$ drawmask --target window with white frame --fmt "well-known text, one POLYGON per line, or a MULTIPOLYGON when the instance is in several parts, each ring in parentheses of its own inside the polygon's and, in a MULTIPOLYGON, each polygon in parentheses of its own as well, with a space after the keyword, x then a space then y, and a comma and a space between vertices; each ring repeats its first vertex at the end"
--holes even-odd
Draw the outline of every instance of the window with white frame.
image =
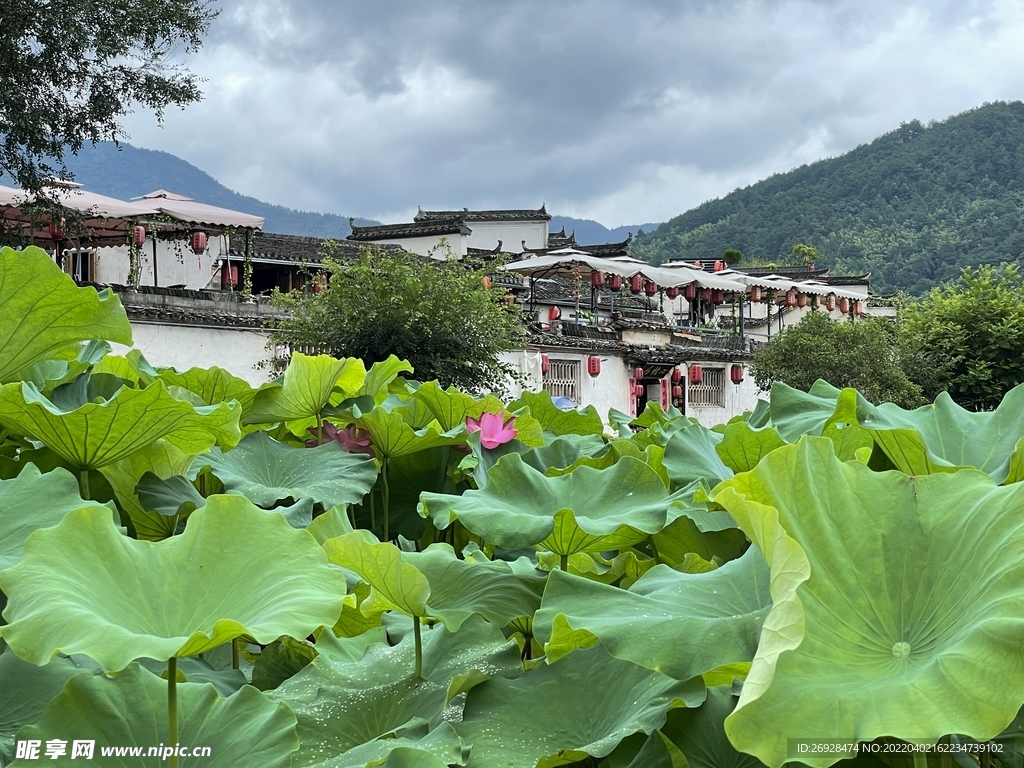
POLYGON ((578 404, 579 400, 580 380, 580 361, 576 360, 556 359, 550 359, 548 371, 542 375, 542 384, 545 391, 549 392, 552 397, 565 397, 578 404))
POLYGON ((693 407, 724 407, 725 373, 725 368, 703 368, 702 382, 698 383, 690 382, 688 388, 688 406, 693 407))

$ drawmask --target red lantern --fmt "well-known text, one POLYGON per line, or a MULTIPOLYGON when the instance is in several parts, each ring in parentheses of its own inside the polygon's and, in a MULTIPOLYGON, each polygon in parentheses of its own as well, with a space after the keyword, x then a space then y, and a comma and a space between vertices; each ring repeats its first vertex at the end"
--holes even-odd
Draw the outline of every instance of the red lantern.
POLYGON ((133 228, 133 239, 134 245, 139 246, 144 244, 146 236, 146 231, 144 226, 138 225, 133 228))
POLYGON ((560 308, 556 306, 553 306, 549 308, 548 316, 549 314, 549 321, 555 321, 561 318, 561 312, 560 308))
POLYGON ((206 251, 207 245, 207 237, 205 232, 195 232, 191 234, 190 245, 194 253, 200 254, 206 251))
POLYGON ((750 287, 749 292, 749 298, 750 302, 755 303, 759 303, 761 300, 761 288, 755 285, 750 287))
POLYGON ((720 289, 715 289, 712 293, 712 302, 716 305, 724 303, 725 299, 725 294, 724 290, 720 289))
MULTIPOLYGON (((237 286, 239 282, 238 278, 239 272, 237 265, 230 265, 230 270, 227 264, 222 266, 221 275, 221 285, 222 289, 228 289, 237 286)), ((314 282, 313 287, 314 292, 319 292, 320 286, 314 282)))
POLYGON ((797 293, 796 299, 796 303, 797 307, 802 308, 807 307, 807 295, 801 292, 802 293, 797 293))
POLYGON ((743 380, 743 366, 738 364, 731 365, 730 376, 732 383, 739 385, 743 380))
POLYGON ((630 287, 631 293, 635 294, 639 294, 643 289, 643 280, 642 276, 638 274, 630 278, 630 287))
POLYGON ((651 281, 647 281, 644 288, 645 292, 648 296, 655 296, 658 292, 658 286, 655 282, 651 281))
POLYGON ((673 368, 671 375, 671 379, 674 384, 678 384, 682 379, 682 371, 678 368, 673 368))
POLYGON ((693 264, 694 268, 698 269, 699 270, 703 270, 703 265, 701 261, 699 260, 695 260, 693 264))
POLYGON ((702 381, 702 366, 699 364, 691 364, 689 367, 689 382, 693 384, 700 384, 702 381))
POLYGON ((834 294, 829 294, 826 298, 825 304, 827 311, 831 312, 835 309, 836 305, 836 298, 834 294))
POLYGON ((516 302, 515 296, 512 294, 506 294, 503 298, 503 302, 508 305, 514 305, 516 302))
POLYGON ((622 290, 623 284, 623 279, 621 275, 612 274, 609 279, 608 286, 611 291, 617 292, 622 290))
POLYGON ((550 369, 550 362, 548 354, 541 354, 541 368, 542 374, 547 374, 550 369))
POLYGON ((696 283, 692 283, 685 286, 684 292, 684 296, 688 301, 692 301, 696 298, 697 292, 697 287, 696 283))
POLYGON ((665 294, 668 299, 673 300, 677 298, 680 294, 680 289, 676 286, 665 288, 665 294))
POLYGON ((796 291, 791 289, 786 292, 784 301, 787 307, 792 307, 796 306, 797 298, 796 291))
POLYGON ((66 221, 62 218, 59 226, 55 224, 51 223, 48 228, 51 239, 58 240, 64 238, 64 228, 66 225, 66 221))
POLYGON ((856 300, 854 303, 854 312, 855 316, 859 316, 863 313, 864 305, 863 300, 856 300))
POLYGON ((849 312, 849 299, 846 297, 842 297, 839 302, 839 309, 841 313, 845 315, 849 312))
POLYGON ((601 373, 601 362, 599 357, 595 355, 592 355, 587 357, 587 367, 589 375, 596 377, 601 373))
POLYGON ((645 387, 639 383, 634 386, 634 393, 635 397, 639 398, 645 395, 645 387))
POLYGON ((706 305, 711 303, 712 299, 712 290, 709 288, 704 288, 701 292, 701 297, 702 303, 706 305))
POLYGON ((633 378, 638 380, 644 378, 644 369, 641 367, 636 367, 633 371, 633 378))
POLYGON ((672 388, 672 397, 677 400, 681 399, 683 396, 683 391, 681 385, 674 385, 672 388))
POLYGON ((482 279, 483 286, 485 290, 490 290, 492 286, 492 279, 488 276, 484 276, 482 279))
POLYGON ((599 271, 593 271, 590 275, 591 285, 595 288, 603 287, 605 284, 605 276, 603 272, 599 271))
POLYGON ((717 272, 723 271, 725 267, 724 262, 719 260, 714 261, 714 271, 717 272))

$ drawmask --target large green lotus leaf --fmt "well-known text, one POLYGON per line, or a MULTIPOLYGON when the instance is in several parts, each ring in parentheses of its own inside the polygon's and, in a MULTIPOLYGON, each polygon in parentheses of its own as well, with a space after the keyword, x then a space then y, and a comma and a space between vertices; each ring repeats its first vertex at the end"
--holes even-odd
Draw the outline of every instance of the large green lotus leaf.
MULTIPOLYGON (((25 541, 35 530, 57 525, 67 512, 84 507, 102 507, 94 501, 83 501, 79 495, 79 482, 69 471, 58 468, 44 474, 33 464, 27 464, 18 476, 8 480, 0 480, 0 572, 17 561, 25 541)), ((112 511, 105 508, 109 518, 112 511)))
POLYGON ((502 627, 517 618, 531 615, 538 609, 546 581, 546 574, 531 568, 517 573, 508 563, 502 561, 462 560, 457 557, 452 547, 446 544, 432 544, 422 552, 402 553, 402 560, 412 565, 427 578, 430 590, 426 606, 426 615, 440 619, 450 631, 457 631, 473 614, 478 614, 497 627, 502 627))
POLYGON ((697 709, 674 709, 668 715, 667 721, 660 731, 686 756, 688 768, 762 768, 763 764, 756 757, 736 751, 727 738, 723 722, 736 706, 738 696, 734 695, 732 684, 708 688, 706 701, 697 709))
MULTIPOLYGON (((910 740, 958 732, 982 741, 997 735, 1013 718, 1024 701, 1024 664, 998 662, 1019 650, 1024 610, 1024 562, 1017 556, 1024 543, 1024 486, 998 487, 990 476, 971 470, 913 478, 897 472, 874 472, 861 462, 840 462, 827 439, 807 438, 767 455, 756 468, 721 484, 712 495, 762 550, 770 567, 772 605, 737 709, 725 723, 732 744, 770 765, 781 766, 787 759, 787 738, 845 738, 867 742, 883 735, 910 740)), ((822 757, 821 766, 836 762, 822 757)))
POLYGON ((824 428, 834 414, 837 400, 841 390, 819 378, 807 392, 794 388, 782 382, 772 384, 770 395, 770 415, 771 423, 786 442, 794 443, 803 435, 821 436, 824 428))
MULTIPOLYGON (((73 767, 81 764, 81 758, 71 759, 72 741, 77 740, 95 740, 94 759, 103 765, 137 768, 166 768, 166 759, 159 756, 101 756, 104 747, 140 747, 145 755, 149 747, 170 743, 167 716, 167 681, 134 664, 114 677, 81 675, 70 681, 64 691, 52 701, 38 722, 19 731, 17 739, 46 739, 59 738, 68 742, 66 754, 46 764, 73 767)), ((247 685, 229 698, 220 698, 214 686, 207 684, 179 683, 177 689, 180 728, 178 743, 189 747, 200 746, 211 748, 210 756, 196 759, 179 759, 181 765, 201 765, 213 768, 237 768, 241 766, 260 766, 264 768, 287 768, 298 745, 295 716, 284 705, 270 701, 265 694, 247 685)), ((37 761, 17 760, 11 766, 21 768, 37 765, 37 761)))
POLYGON ((169 386, 178 386, 198 395, 205 404, 213 405, 234 400, 241 404, 243 417, 251 406, 256 395, 257 390, 246 381, 221 368, 214 366, 210 368, 192 368, 183 373, 173 370, 164 370, 159 373, 159 378, 169 386))
MULTIPOLYGON (((685 757, 658 729, 649 735, 639 733, 625 739, 600 764, 601 768, 690 768, 685 757)), ((669 715, 676 710, 670 710, 669 715)))
POLYGON ((768 569, 760 552, 753 546, 741 557, 705 574, 680 573, 665 565, 655 566, 625 590, 557 571, 551 572, 541 607, 534 619, 534 634, 544 644, 548 659, 554 661, 581 646, 594 644, 585 635, 598 639, 611 655, 684 681, 721 666, 754 658, 760 629, 770 606, 768 569))
POLYGON ((90 287, 79 288, 69 276, 63 272, 46 252, 33 246, 20 251, 4 248, 0 249, 0 317, 4 318, 0 332, 0 383, 22 380, 35 362, 55 357, 74 343, 94 339, 104 339, 131 346, 132 330, 120 300, 108 289, 98 292, 90 287))
POLYGON ((744 421, 734 421, 726 426, 722 440, 715 447, 716 452, 725 464, 735 473, 744 472, 754 468, 765 455, 786 444, 774 428, 753 429, 744 421))
POLYGON ((503 457, 512 453, 519 453, 525 463, 545 474, 560 474, 584 457, 595 456, 606 450, 607 445, 602 436, 569 434, 559 436, 535 447, 516 439, 501 445, 494 449, 486 449, 481 445, 479 433, 472 433, 467 441, 476 463, 473 469, 473 477, 478 489, 487 485, 490 468, 503 457))
POLYGON ((312 643, 287 636, 283 636, 264 648, 254 664, 252 674, 252 686, 264 691, 273 689, 298 672, 316 658, 318 652, 312 643))
POLYGON ((444 529, 457 519, 471 532, 498 546, 515 549, 546 542, 545 547, 562 555, 589 549, 606 549, 638 541, 662 529, 675 518, 689 510, 684 491, 668 494, 659 474, 643 462, 627 456, 604 471, 583 466, 568 476, 548 477, 525 463, 520 455, 512 453, 502 458, 490 469, 488 486, 459 496, 425 493, 421 496, 420 514, 431 519, 437 528, 444 529))
POLYGON ((438 446, 451 445, 464 442, 465 436, 464 430, 461 426, 445 432, 432 423, 420 429, 414 429, 405 419, 400 409, 388 411, 382 407, 378 407, 366 413, 358 412, 355 419, 355 424, 369 433, 371 444, 378 456, 389 458, 401 456, 438 446))
MULTIPOLYGON (((215 654, 207 654, 203 657, 188 657, 178 659, 177 668, 179 681, 193 683, 211 683, 221 697, 229 697, 249 682, 244 671, 230 667, 231 649, 224 646, 223 650, 227 651, 227 666, 219 669, 207 660, 206 657, 214 658, 215 654)), ((165 676, 167 671, 167 662, 141 658, 135 661, 158 676, 165 676)), ((101 668, 89 659, 96 672, 102 672, 101 668)), ((73 659, 77 662, 88 657, 78 656, 73 659)))
POLYGON ((501 400, 491 394, 478 399, 454 387, 443 390, 435 380, 423 384, 412 394, 413 398, 423 403, 445 432, 465 422, 467 418, 479 418, 484 413, 504 413, 505 407, 501 400))
MULTIPOLYGON (((311 765, 346 755, 350 750, 361 748, 357 755, 378 747, 362 747, 380 739, 387 748, 387 736, 418 718, 436 729, 452 694, 465 689, 461 682, 466 679, 479 683, 492 674, 517 675, 522 669, 516 642, 505 639, 500 630, 476 616, 467 621, 459 633, 450 633, 441 625, 423 629, 423 679, 413 678, 415 648, 413 634, 409 632, 394 646, 379 641, 368 645, 354 637, 356 653, 338 653, 324 643, 323 635, 318 645, 321 654, 302 670, 269 694, 272 699, 288 704, 298 717, 301 748, 295 759, 295 766, 311 765)), ((341 760, 336 765, 349 765, 341 760)))
POLYGON ((242 421, 246 424, 261 424, 315 420, 329 403, 336 387, 344 393, 355 393, 363 384, 366 374, 365 368, 361 360, 350 358, 339 360, 327 355, 309 356, 295 351, 280 383, 273 383, 260 388, 255 395, 251 408, 242 421))
POLYGON ((391 386, 402 373, 413 373, 413 368, 409 362, 401 359, 394 355, 390 355, 386 360, 374 362, 366 373, 365 378, 360 388, 355 392, 353 396, 370 396, 379 404, 388 396, 391 386))
POLYGON ((139 500, 135 490, 148 471, 164 480, 186 474, 193 461, 193 455, 185 453, 164 439, 158 439, 144 448, 117 462, 103 468, 102 472, 109 482, 121 507, 128 515, 139 539, 153 541, 160 541, 174 534, 179 520, 179 516, 167 516, 149 508, 139 500))
MULTIPOLYGON (((422 538, 425 526, 417 511, 420 494, 425 491, 444 493, 456 492, 456 484, 452 477, 455 466, 464 455, 456 451, 450 446, 438 446, 421 451, 389 459, 388 466, 390 531, 399 533, 412 542, 422 538)), ((363 502, 362 517, 366 527, 372 527, 368 500, 363 502)), ((381 516, 380 499, 380 487, 382 483, 378 480, 376 507, 377 523, 381 516)))
POLYGON ((695 423, 674 406, 670 405, 667 410, 663 409, 658 401, 648 401, 642 414, 629 422, 633 426, 647 428, 657 424, 663 428, 676 422, 680 422, 684 424, 695 423))
POLYGON ((131 540, 117 532, 107 509, 87 508, 70 512, 57 527, 39 530, 28 539, 18 564, 0 573, 0 589, 9 596, 2 636, 14 652, 33 663, 46 664, 56 652, 86 654, 108 670, 121 670, 138 656, 160 660, 203 653, 244 634, 264 645, 285 634, 301 637, 338 620, 346 587, 344 574, 329 565, 314 537, 293 528, 279 515, 268 514, 241 497, 211 496, 204 507, 192 514, 183 534, 158 543, 131 540))
POLYGON ((465 766, 471 747, 465 743, 449 723, 443 722, 431 731, 429 722, 421 718, 414 718, 407 723, 371 741, 353 748, 342 754, 311 766, 315 768, 447 768, 453 766, 465 766))
POLYGON ((67 658, 59 657, 43 668, 22 660, 11 651, 0 653, 0 765, 6 765, 14 756, 14 736, 21 727, 36 722, 52 699, 60 694, 69 679, 86 671, 67 658))
POLYGON ((471 747, 470 768, 529 768, 562 765, 583 759, 587 755, 604 758, 625 738, 639 731, 649 733, 662 726, 670 707, 700 705, 706 694, 701 680, 679 681, 610 656, 601 646, 572 654, 555 664, 542 666, 514 680, 496 678, 469 691, 463 720, 455 728, 471 747))
POLYGON ((348 453, 337 443, 333 441, 314 448, 295 448, 274 440, 264 431, 248 434, 237 446, 226 452, 216 448, 194 461, 192 475, 200 467, 209 466, 228 492, 243 495, 258 505, 270 508, 279 500, 311 498, 329 508, 337 505, 358 503, 373 486, 378 474, 376 462, 365 454, 348 453))
POLYGON ((430 585, 426 577, 414 566, 403 561, 401 549, 389 543, 381 543, 368 531, 361 530, 330 539, 322 545, 331 562, 352 570, 372 587, 370 595, 361 606, 362 613, 369 616, 388 610, 397 610, 410 616, 419 617, 427 615, 426 602, 430 595, 430 585))
MULTIPOLYGON (((747 540, 744 534, 738 528, 728 527, 718 530, 712 530, 707 527, 703 531, 692 517, 681 516, 660 532, 651 536, 660 562, 676 568, 683 565, 688 555, 695 555, 706 561, 713 561, 721 563, 738 558, 746 548, 747 540)), ((709 512, 708 517, 716 521, 722 513, 709 512)), ((701 519, 696 513, 693 518, 701 519)))
POLYGON ((550 393, 546 391, 524 392, 520 398, 509 404, 508 409, 511 413, 529 407, 530 415, 539 422, 543 431, 557 435, 573 434, 586 435, 604 435, 604 424, 597 410, 592 405, 579 410, 563 410, 554 405, 550 393))
POLYGON ((240 437, 238 422, 240 406, 235 403, 196 408, 171 396, 160 381, 143 390, 123 388, 111 399, 105 402, 86 404, 72 411, 63 411, 48 400, 31 383, 9 384, 0 387, 0 424, 13 431, 39 440, 67 461, 80 468, 100 468, 115 463, 162 437, 185 453, 201 453, 216 444, 226 448, 235 445, 240 437))
POLYGON ((665 447, 664 466, 674 487, 686 486, 698 480, 703 480, 709 487, 713 487, 722 480, 732 477, 734 473, 724 462, 717 449, 724 437, 698 424, 690 424, 673 432, 665 447))
POLYGON ((146 472, 134 490, 142 508, 155 512, 163 516, 183 519, 193 511, 205 505, 205 499, 188 478, 180 475, 164 479, 152 472, 146 472))
POLYGON ((966 410, 957 405, 947 393, 941 393, 932 404, 908 412, 891 403, 873 406, 851 388, 840 392, 832 421, 857 425, 869 431, 874 440, 899 470, 910 475, 924 475, 939 472, 952 472, 961 467, 972 467, 987 473, 1000 483, 1007 479, 1011 466, 1011 457, 1024 435, 1024 385, 1019 385, 1006 394, 998 407, 993 411, 977 413, 966 410))

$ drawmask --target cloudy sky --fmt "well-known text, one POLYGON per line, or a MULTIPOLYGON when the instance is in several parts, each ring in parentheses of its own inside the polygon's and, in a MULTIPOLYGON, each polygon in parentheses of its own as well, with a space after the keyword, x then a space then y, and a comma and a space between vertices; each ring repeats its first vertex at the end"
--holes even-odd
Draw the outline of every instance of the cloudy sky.
POLYGON ((169 113, 162 129, 145 113, 126 119, 132 144, 181 155, 235 190, 290 207, 401 221, 423 208, 536 207, 543 201, 553 213, 597 220, 608 226, 660 221, 773 173, 851 149, 911 119, 939 120, 989 101, 1024 99, 1024 4, 1017 0, 748 0, 559 0, 218 0, 222 11, 191 68, 207 79, 204 103, 169 113))

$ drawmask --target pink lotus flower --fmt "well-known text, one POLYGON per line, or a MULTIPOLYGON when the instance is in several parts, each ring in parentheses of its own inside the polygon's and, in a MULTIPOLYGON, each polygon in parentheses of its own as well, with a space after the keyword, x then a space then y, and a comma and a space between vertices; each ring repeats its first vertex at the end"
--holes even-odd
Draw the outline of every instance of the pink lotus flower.
MULTIPOLYGON (((341 430, 331 423, 324 421, 323 426, 323 443, 333 441, 338 443, 348 453, 363 453, 375 458, 375 453, 371 445, 370 434, 366 431, 358 428, 353 424, 341 430)), ((320 444, 318 430, 315 426, 307 430, 313 435, 313 439, 307 441, 307 446, 314 447, 320 444)))
POLYGON ((504 420, 502 414, 483 413, 480 419, 467 418, 466 425, 468 432, 481 432, 481 443, 484 448, 491 450, 501 445, 509 442, 517 436, 517 430, 511 426, 514 422, 514 416, 504 420))

